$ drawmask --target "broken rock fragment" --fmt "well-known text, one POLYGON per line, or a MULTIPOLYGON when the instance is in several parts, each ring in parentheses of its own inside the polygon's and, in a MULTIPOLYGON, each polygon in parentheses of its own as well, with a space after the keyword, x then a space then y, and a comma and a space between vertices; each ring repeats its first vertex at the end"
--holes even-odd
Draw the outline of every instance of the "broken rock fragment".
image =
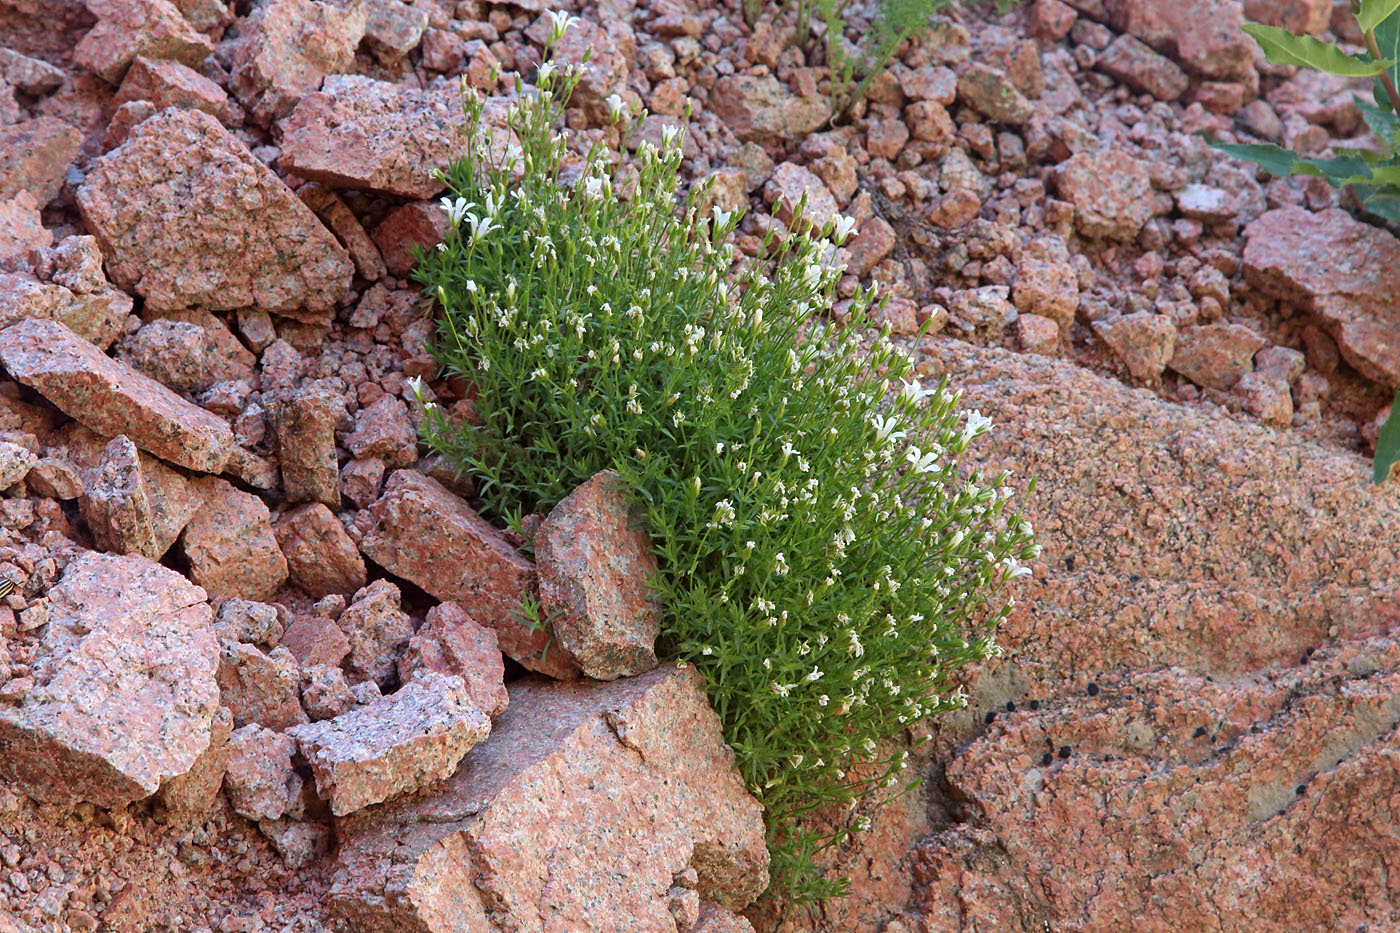
POLYGON ((354 682, 374 681, 383 686, 389 685, 395 672, 397 659, 414 632, 414 622, 400 607, 400 590, 388 580, 376 580, 354 594, 354 600, 339 616, 337 624, 348 640, 350 648, 346 668, 354 682))
POLYGON ((215 597, 226 596, 257 600, 267 600, 287 579, 287 562, 275 539, 267 506, 257 497, 237 489, 225 480, 208 477, 201 479, 197 487, 204 503, 190 519, 180 538, 191 578, 215 597))
POLYGON ((58 322, 28 319, 0 331, 0 361, 13 378, 35 389, 67 414, 99 434, 109 437, 125 433, 137 446, 171 462, 200 472, 219 472, 227 460, 234 437, 225 421, 189 402, 161 384, 102 354, 98 349, 58 322))
POLYGON ((251 820, 276 820, 287 812, 289 802, 300 793, 301 781, 294 771, 292 759, 297 747, 293 737, 250 723, 235 731, 230 738, 225 784, 234 811, 251 820))
POLYGON ((279 454, 284 493, 290 502, 317 501, 334 508, 339 506, 339 475, 335 444, 335 428, 348 419, 343 398, 337 392, 315 385, 309 385, 292 390, 278 391, 264 396, 273 442, 279 454))
POLYGON ((42 116, 0 128, 0 199, 8 199, 21 190, 30 192, 42 209, 58 195, 67 170, 81 147, 83 134, 74 127, 54 117, 42 116))
POLYGON ((628 501, 619 475, 607 470, 592 477, 557 504, 537 530, 535 540, 541 611, 550 619, 558 642, 575 657, 587 676, 607 680, 640 673, 657 665, 654 644, 660 626, 660 605, 648 587, 658 568, 640 514, 628 501))
POLYGON ((504 680, 504 666, 495 631, 480 625, 455 603, 445 602, 429 610, 423 624, 412 637, 398 664, 399 678, 405 683, 429 671, 459 677, 464 681, 471 704, 493 718, 503 712, 509 702, 504 680))
POLYGON ((537 928, 545 911, 557 929, 671 930, 675 925, 667 897, 677 873, 693 867, 699 896, 733 910, 744 909, 769 883, 761 806, 746 792, 694 669, 668 667, 616 682, 567 684, 528 679, 513 684, 510 704, 487 740, 468 753, 453 776, 433 790, 367 809, 340 821, 339 867, 331 892, 332 910, 361 933, 440 933, 496 927, 537 928))
POLYGON ((295 659, 285 647, 279 647, 266 654, 252 644, 225 641, 221 646, 219 667, 217 675, 223 705, 231 711, 237 728, 253 723, 281 731, 308 720, 300 704, 300 673, 295 659))
POLYGON ((279 546, 286 557, 291 581, 312 596, 318 598, 335 593, 350 595, 366 584, 366 568, 358 551, 339 520, 324 504, 318 502, 298 506, 286 513, 277 521, 274 530, 279 546))
POLYGON ((87 9, 98 17, 98 23, 86 34, 73 51, 75 63, 94 72, 109 83, 116 84, 132 61, 139 55, 154 59, 171 59, 190 66, 198 66, 214 50, 210 41, 191 27, 171 0, 86 0, 87 9))
POLYGON ((121 806, 153 794, 163 781, 187 772, 208 746, 219 693, 214 678, 218 649, 204 592, 177 573, 136 555, 115 556, 84 552, 73 557, 47 595, 49 619, 41 631, 38 655, 30 670, 34 683, 18 706, 0 707, 0 778, 39 800, 70 804, 85 800, 104 807, 121 806))
POLYGON ((257 122, 265 124, 288 113, 300 98, 317 90, 326 76, 352 70, 356 48, 365 34, 366 14, 361 0, 339 3, 314 0, 260 0, 248 15, 238 23, 237 34, 224 44, 231 63, 231 88, 257 122))
POLYGON ((485 714, 471 705, 459 678, 430 673, 406 685, 393 695, 325 721, 289 729, 312 768, 319 796, 328 801, 334 814, 340 816, 451 776, 464 754, 489 734, 491 725, 485 714))

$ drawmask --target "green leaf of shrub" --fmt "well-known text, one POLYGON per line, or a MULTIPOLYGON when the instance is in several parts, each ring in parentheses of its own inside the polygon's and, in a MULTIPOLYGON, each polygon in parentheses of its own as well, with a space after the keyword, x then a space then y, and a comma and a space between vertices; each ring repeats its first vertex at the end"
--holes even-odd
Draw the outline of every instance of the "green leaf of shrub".
POLYGON ((1348 55, 1333 44, 1322 42, 1309 36, 1297 36, 1281 28, 1247 22, 1243 28, 1263 49, 1269 62, 1275 64, 1308 66, 1340 76, 1360 77, 1377 75, 1393 64, 1392 60, 1376 61, 1372 59, 1348 55))
POLYGON ((1235 144, 1214 142, 1208 140, 1213 148, 1242 159, 1256 162, 1269 173, 1278 176, 1284 176, 1297 173, 1304 174, 1321 174, 1315 171, 1300 171, 1294 167, 1301 164, 1294 152, 1272 144, 1250 143, 1235 144))
POLYGON ((1373 480, 1375 484, 1380 485, 1387 479, 1394 464, 1400 460, 1400 392, 1397 392, 1393 401, 1391 413, 1378 433, 1373 472, 1373 480))
POLYGON ((1357 22, 1362 32, 1368 32, 1374 29, 1400 7, 1400 0, 1360 0, 1360 10, 1356 16, 1357 22))

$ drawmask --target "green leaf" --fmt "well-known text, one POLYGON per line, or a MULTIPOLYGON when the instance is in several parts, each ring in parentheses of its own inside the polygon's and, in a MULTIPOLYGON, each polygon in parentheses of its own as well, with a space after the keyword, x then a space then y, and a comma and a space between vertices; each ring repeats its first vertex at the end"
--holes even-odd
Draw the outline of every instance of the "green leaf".
POLYGON ((1336 45, 1322 42, 1309 36, 1297 36, 1281 28, 1252 23, 1243 25, 1244 31, 1253 37, 1264 51, 1269 62, 1275 64, 1308 66, 1339 76, 1357 77, 1377 75, 1393 64, 1393 60, 1376 61, 1368 57, 1350 56, 1340 50, 1336 45))
POLYGON ((1400 458, 1400 392, 1397 392, 1393 401, 1391 413, 1378 433, 1373 471, 1373 482, 1379 486, 1389 477, 1391 469, 1400 458))
POLYGON ((1360 0, 1360 10, 1356 16, 1357 23, 1363 33, 1373 30, 1384 20, 1400 7, 1400 0, 1360 0))
MULTIPOLYGON (((1257 144, 1253 143, 1239 144, 1218 143, 1207 139, 1213 148, 1242 159, 1257 162, 1265 171, 1277 176, 1294 174, 1299 161, 1293 152, 1273 144, 1257 144)), ((1314 171, 1303 174, 1319 174, 1314 171)))
MULTIPOLYGON (((1389 70, 1393 81, 1400 80, 1400 66, 1394 63, 1400 60, 1400 16, 1392 15, 1384 20, 1375 28, 1374 36, 1380 56, 1393 60, 1389 70)), ((1379 109, 1385 112, 1393 111, 1386 89, 1378 75, 1373 81, 1373 96, 1379 109)))
POLYGON ((1361 97, 1354 98, 1366 123, 1373 133, 1393 152, 1397 139, 1400 135, 1400 118, 1388 110, 1384 110, 1361 97))

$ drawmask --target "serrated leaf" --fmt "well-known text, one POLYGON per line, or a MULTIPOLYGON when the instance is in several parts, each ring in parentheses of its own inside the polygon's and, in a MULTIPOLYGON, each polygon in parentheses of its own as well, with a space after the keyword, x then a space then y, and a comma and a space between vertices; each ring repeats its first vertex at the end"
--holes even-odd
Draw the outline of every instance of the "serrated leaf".
POLYGON ((1397 392, 1393 401, 1391 412, 1378 434, 1373 469, 1373 482, 1380 486, 1389 476, 1392 468, 1400 458, 1400 392, 1397 392))
POLYGON ((1349 56, 1335 45, 1307 36, 1297 36, 1281 28, 1252 23, 1243 25, 1244 31, 1253 37, 1264 51, 1269 62, 1274 64, 1307 66, 1340 76, 1360 77, 1377 75, 1393 64, 1393 60, 1376 61, 1368 57, 1349 56))
POLYGON ((1363 33, 1373 30, 1384 20, 1400 7, 1400 0, 1360 0, 1360 9, 1356 16, 1357 23, 1363 33))

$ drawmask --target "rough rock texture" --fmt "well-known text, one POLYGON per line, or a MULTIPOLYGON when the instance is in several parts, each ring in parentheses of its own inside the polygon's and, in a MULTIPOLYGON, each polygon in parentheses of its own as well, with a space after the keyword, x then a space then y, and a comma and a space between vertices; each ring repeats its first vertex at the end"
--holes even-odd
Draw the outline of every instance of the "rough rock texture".
POLYGON ((0 269, 25 267, 30 250, 51 246, 53 235, 43 226, 38 203, 34 196, 25 189, 12 194, 8 199, 0 200, 0 269))
POLYGON ((109 437, 124 433, 140 448, 181 466, 204 472, 219 472, 226 462, 233 442, 232 432, 222 419, 188 402, 164 386, 102 354, 98 349, 58 322, 30 319, 0 331, 0 361, 11 376, 36 390, 65 412, 92 430, 109 437))
POLYGON ((313 769, 318 794, 330 804, 333 813, 338 817, 450 777, 467 751, 490 734, 490 719, 471 704, 460 679, 431 672, 407 684, 394 694, 330 720, 298 726, 288 731, 313 769))
POLYGON ((1267 343, 1262 337, 1247 327, 1235 324, 1214 324, 1184 329, 1178 334, 1170 363, 1171 368, 1200 385, 1224 390, 1235 384, 1253 368, 1253 355, 1267 343))
POLYGON ((43 208, 57 196, 67 169, 78 152, 82 141, 82 132, 57 118, 41 116, 12 126, 0 126, 0 153, 6 157, 0 160, 0 199, 8 199, 20 191, 28 191, 43 208))
POLYGON ((333 186, 370 190, 411 198, 426 198, 441 191, 444 184, 433 176, 448 163, 465 155, 469 148, 459 91, 455 89, 422 91, 360 76, 336 76, 327 78, 320 92, 307 95, 281 124, 283 138, 281 166, 305 178, 333 186))
POLYGON ((42 282, 24 272, 0 273, 0 327, 6 327, 28 317, 56 321, 101 349, 109 347, 128 321, 133 304, 129 295, 109 287, 105 280, 90 291, 76 292, 54 281, 42 282))
POLYGON ((230 109, 228 96, 220 86, 193 69, 176 61, 137 57, 131 64, 114 99, 116 105, 138 100, 148 100, 156 110, 178 107, 202 110, 222 121, 228 118, 230 109))
POLYGON ((151 307, 174 309, 190 307, 218 310, 250 307, 313 320, 323 319, 346 294, 354 267, 344 249, 297 197, 211 115, 197 110, 168 109, 140 124, 123 145, 99 159, 76 196, 84 220, 101 243, 113 281, 142 295, 151 307))
POLYGON ((203 503, 186 480, 161 462, 141 454, 127 437, 120 435, 107 444, 90 482, 86 483, 80 505, 98 548, 117 553, 136 553, 158 561, 171 546, 190 519, 203 503))
POLYGON ((822 96, 796 97, 772 76, 730 75, 719 79, 711 93, 711 109, 739 140, 767 145, 798 139, 820 127, 830 116, 829 104, 822 96))
POLYGON ((286 813, 289 801, 300 791, 301 781, 294 771, 292 759, 297 747, 292 737, 255 724, 249 724, 235 731, 229 740, 225 782, 234 811, 252 820, 276 820, 286 813))
POLYGON ((353 542, 336 516, 323 503, 311 503, 294 508, 280 517, 273 528, 278 544, 287 560, 290 579, 310 595, 317 598, 335 593, 350 595, 365 585, 366 573, 364 563, 353 542))
POLYGON ((1176 329, 1169 318, 1150 312, 1136 312, 1121 317, 1094 323, 1094 331, 1127 366, 1134 379, 1149 381, 1159 378, 1173 357, 1177 336, 1176 329))
POLYGON ((445 602, 429 610, 423 623, 411 638, 397 665, 400 681, 407 682, 425 673, 433 672, 460 677, 464 682, 469 703, 493 718, 504 711, 509 701, 504 681, 504 666, 496 633, 480 625, 455 603, 445 602))
POLYGON ((272 438, 279 455, 284 493, 290 502, 317 501, 334 508, 339 506, 339 476, 335 445, 335 427, 348 418, 343 399, 338 393, 312 384, 295 390, 270 393, 264 397, 272 438))
POLYGON ((260 0, 248 16, 239 23, 237 35, 227 43, 233 91, 258 122, 266 123, 289 112, 301 97, 317 90, 326 76, 347 71, 353 66, 355 49, 365 34, 366 14, 361 0, 339 3, 310 0, 260 0))
POLYGON ((1400 241, 1383 229, 1355 220, 1349 213, 1335 208, 1315 213, 1294 206, 1267 212, 1245 229, 1244 273, 1248 282, 1268 294, 1311 311, 1334 340, 1345 359, 1361 373, 1394 389, 1400 389, 1400 343, 1396 336, 1400 323, 1395 297, 1400 291, 1400 241))
POLYGON ((176 573, 136 555, 112 556, 86 552, 75 555, 47 595, 48 621, 40 636, 39 652, 30 674, 35 683, 17 706, 0 706, 0 777, 36 798, 59 803, 89 801, 103 807, 121 806, 154 793, 162 781, 187 772, 209 745, 218 692, 214 680, 217 646, 204 593, 176 573))
POLYGON ((731 909, 742 909, 768 884, 760 806, 745 792, 693 669, 667 667, 627 680, 587 686, 524 680, 512 685, 510 708, 500 717, 489 739, 467 754, 453 777, 433 791, 372 808, 341 822, 340 868, 331 892, 333 910, 363 933, 428 933, 489 928, 488 917, 522 930, 673 930, 666 896, 676 874, 689 866, 697 871, 699 895, 731 909))
POLYGON ((257 600, 267 600, 287 580, 287 562, 274 537, 268 508, 258 497, 237 489, 223 479, 205 478, 197 484, 204 503, 190 519, 181 535, 181 542, 191 578, 215 597, 226 596, 257 600))
POLYGON ((1171 55, 1189 70, 1207 77, 1225 79, 1242 79, 1252 71, 1255 48, 1251 39, 1242 31, 1243 19, 1239 4, 1228 0, 1202 0, 1188 5, 1169 0, 1104 0, 1115 28, 1132 35, 1162 52, 1171 55))
POLYGON ((1130 155, 1115 149, 1094 152, 1081 152, 1058 168, 1058 184, 1061 197, 1074 206, 1074 218, 1077 229, 1086 236, 1122 240, 1132 240, 1152 214, 1151 182, 1145 167, 1130 155))
POLYGON ((155 59, 172 59, 193 67, 199 66, 214 49, 208 39, 189 25, 176 5, 169 0, 86 0, 86 7, 99 18, 97 25, 83 37, 74 50, 74 63, 92 71, 111 84, 117 84, 130 63, 139 55, 155 59))
POLYGON ((266 654, 254 645, 225 641, 220 646, 220 661, 217 676, 223 706, 231 712, 235 726, 241 728, 252 722, 274 730, 283 730, 308 721, 299 701, 299 670, 295 659, 286 648, 280 647, 266 654))
POLYGON ((639 511, 631 506, 617 474, 607 470, 591 478, 559 502, 540 525, 535 538, 540 605, 544 617, 551 618, 555 637, 575 657, 586 676, 606 680, 638 674, 657 665, 654 644, 660 625, 660 603, 647 589, 649 579, 658 572, 655 557, 639 511))
POLYGON ((400 590, 392 583, 383 579, 374 581, 354 594, 354 600, 339 616, 337 624, 348 640, 350 649, 345 666, 353 682, 374 681, 387 688, 395 674, 397 660, 414 631, 414 621, 400 609, 400 590))
POLYGON ((456 602, 478 622, 495 630, 503 652, 524 666, 557 677, 572 677, 577 667, 546 631, 533 631, 516 615, 523 596, 535 587, 535 568, 460 499, 435 480, 414 470, 399 470, 391 476, 380 499, 357 514, 352 529, 365 555, 392 573, 414 583, 439 600, 456 602))

